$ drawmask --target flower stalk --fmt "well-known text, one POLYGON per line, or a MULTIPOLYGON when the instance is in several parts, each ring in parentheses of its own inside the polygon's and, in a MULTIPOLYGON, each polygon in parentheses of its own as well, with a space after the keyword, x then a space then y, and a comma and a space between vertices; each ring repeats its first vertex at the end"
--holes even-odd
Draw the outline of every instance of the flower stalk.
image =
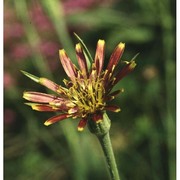
POLYGON ((93 121, 89 121, 88 125, 89 129, 92 133, 96 135, 100 143, 105 156, 108 167, 109 172, 112 180, 120 180, 120 178, 116 162, 113 150, 109 133, 110 127, 110 120, 106 113, 104 113, 103 116, 103 121, 99 123, 94 123, 93 121))
POLYGON ((110 174, 112 180, 120 180, 119 174, 115 158, 111 142, 109 134, 109 132, 107 133, 103 136, 99 136, 98 138, 102 148, 104 152, 105 158, 106 156, 106 161, 108 165, 108 167, 110 174))

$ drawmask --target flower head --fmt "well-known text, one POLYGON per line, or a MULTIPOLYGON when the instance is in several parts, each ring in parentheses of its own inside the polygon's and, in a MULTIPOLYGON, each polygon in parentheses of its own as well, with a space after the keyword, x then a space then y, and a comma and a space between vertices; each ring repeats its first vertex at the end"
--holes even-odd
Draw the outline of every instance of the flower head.
POLYGON ((125 63, 124 67, 120 71, 116 68, 123 53, 125 48, 125 43, 119 43, 115 49, 110 57, 107 67, 103 70, 104 59, 105 49, 105 40, 98 40, 97 46, 94 60, 91 65, 91 67, 88 67, 87 62, 87 57, 85 56, 84 49, 81 43, 76 44, 76 54, 79 66, 79 68, 74 65, 63 48, 59 52, 60 59, 63 67, 66 73, 70 80, 64 80, 65 88, 59 85, 46 78, 40 78, 33 75, 24 71, 22 71, 24 74, 36 82, 48 88, 56 93, 56 95, 54 95, 38 92, 28 91, 24 92, 23 97, 31 103, 25 103, 33 108, 32 109, 39 111, 50 111, 59 112, 59 114, 48 119, 44 124, 48 126, 49 125, 54 123, 71 117, 72 119, 80 118, 78 126, 78 130, 81 131, 83 130, 88 121, 93 121, 97 123, 103 121, 103 112, 107 110, 115 112, 119 112, 120 108, 115 105, 110 105, 109 102, 116 96, 123 91, 123 89, 112 91, 112 88, 125 76, 129 73, 135 68, 136 64, 134 60, 125 63))

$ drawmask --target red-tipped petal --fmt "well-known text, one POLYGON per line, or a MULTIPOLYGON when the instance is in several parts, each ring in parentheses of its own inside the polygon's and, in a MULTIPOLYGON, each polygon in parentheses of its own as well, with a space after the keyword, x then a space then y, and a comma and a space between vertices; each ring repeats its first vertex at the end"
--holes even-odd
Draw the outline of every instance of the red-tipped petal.
POLYGON ((113 100, 115 97, 116 96, 120 93, 124 92, 124 89, 121 89, 117 90, 113 92, 106 96, 105 100, 108 101, 113 100))
POLYGON ((72 117, 68 114, 59 114, 61 115, 54 116, 49 119, 46 121, 45 121, 44 125, 48 126, 59 121, 61 121, 70 117, 72 117))
POLYGON ((87 119, 81 119, 79 122, 78 127, 78 131, 83 131, 85 126, 86 126, 87 122, 87 119))
POLYGON ((28 91, 23 93, 23 98, 29 101, 41 103, 48 103, 54 100, 55 99, 59 98, 58 97, 44 93, 36 92, 28 91))
POLYGON ((116 80, 115 80, 113 85, 119 82, 121 79, 132 71, 134 70, 132 69, 134 69, 136 65, 135 61, 132 61, 128 62, 128 64, 115 76, 116 80))
POLYGON ((77 76, 77 74, 78 74, 75 66, 71 61, 67 55, 64 49, 63 49, 59 51, 59 54, 62 65, 66 73, 71 80, 74 81, 77 76))
POLYGON ((84 55, 83 50, 80 43, 76 44, 76 53, 78 61, 78 63, 83 75, 84 75, 85 79, 88 75, 88 71, 86 59, 84 55))
POLYGON ((104 109, 110 111, 115 112, 119 112, 121 110, 118 106, 112 105, 107 105, 107 107, 106 105, 104 109))
POLYGON ((125 44, 123 43, 119 43, 118 45, 113 52, 110 58, 109 63, 107 67, 107 70, 104 76, 105 81, 108 77, 109 75, 109 74, 113 72, 121 57, 123 53, 125 48, 125 44))
POLYGON ((104 53, 105 49, 105 41, 103 40, 99 40, 97 44, 96 52, 95 57, 95 64, 97 72, 98 75, 102 70, 104 62, 104 57, 105 51, 104 53))
POLYGON ((103 114, 101 112, 97 112, 99 113, 94 114, 92 118, 94 122, 95 121, 97 123, 101 122, 103 119, 103 114))

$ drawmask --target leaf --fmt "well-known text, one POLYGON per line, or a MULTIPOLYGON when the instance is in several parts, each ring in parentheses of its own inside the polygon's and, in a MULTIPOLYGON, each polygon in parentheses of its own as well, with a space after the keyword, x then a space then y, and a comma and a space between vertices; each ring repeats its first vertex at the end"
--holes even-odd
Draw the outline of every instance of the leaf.
POLYGON ((36 82, 39 83, 40 78, 33 75, 25 71, 21 70, 21 71, 23 74, 31 79, 36 82))
POLYGON ((83 52, 85 56, 87 63, 88 68, 90 68, 91 65, 93 61, 93 59, 88 49, 81 38, 75 33, 74 34, 75 36, 78 40, 82 46, 83 50, 83 52))

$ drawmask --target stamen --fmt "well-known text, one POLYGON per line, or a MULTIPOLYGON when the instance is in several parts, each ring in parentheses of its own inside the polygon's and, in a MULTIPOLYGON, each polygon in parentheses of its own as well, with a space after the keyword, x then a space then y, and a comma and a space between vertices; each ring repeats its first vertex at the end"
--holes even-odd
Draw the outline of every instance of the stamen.
MULTIPOLYGON (((68 98, 75 104, 73 105, 78 107, 78 111, 77 112, 82 115, 83 114, 88 115, 86 114, 91 114, 97 111, 98 110, 102 109, 103 106, 105 106, 104 99, 105 92, 103 78, 101 78, 98 76, 95 77, 97 78, 92 79, 76 78, 75 82, 74 80, 72 84, 73 85, 69 88, 69 92, 67 94, 68 98)), ((72 109, 67 113, 71 113, 70 114, 75 110, 72 109)), ((94 72, 95 73, 96 73, 95 69, 94 72)))

